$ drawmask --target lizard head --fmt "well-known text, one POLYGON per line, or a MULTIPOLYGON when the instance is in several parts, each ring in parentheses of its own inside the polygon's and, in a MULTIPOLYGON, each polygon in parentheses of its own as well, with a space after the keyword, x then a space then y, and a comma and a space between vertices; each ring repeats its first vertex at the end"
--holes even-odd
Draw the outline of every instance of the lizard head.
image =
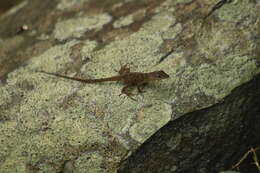
POLYGON ((161 70, 159 71, 155 71, 150 73, 150 79, 153 80, 158 80, 165 79, 170 77, 168 74, 161 70))

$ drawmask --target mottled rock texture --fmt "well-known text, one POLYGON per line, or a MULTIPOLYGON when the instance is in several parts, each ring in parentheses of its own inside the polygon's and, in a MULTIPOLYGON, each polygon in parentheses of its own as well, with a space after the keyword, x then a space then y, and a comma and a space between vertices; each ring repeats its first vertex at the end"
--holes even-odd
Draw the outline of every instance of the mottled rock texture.
POLYGON ((40 173, 69 172, 79 173, 84 172, 99 173, 132 172, 216 172, 230 168, 250 147, 259 145, 259 106, 260 22, 260 1, 250 0, 216 1, 202 0, 47 0, 43 1, 25 0, 0 16, 0 172, 40 173), (139 94, 133 89, 137 102, 119 95, 123 85, 118 83, 88 84, 63 79, 36 72, 41 70, 84 78, 96 78, 113 76, 123 63, 131 65, 131 71, 149 72, 162 69, 170 75, 170 79, 158 82, 153 82, 144 87, 145 93, 139 94))

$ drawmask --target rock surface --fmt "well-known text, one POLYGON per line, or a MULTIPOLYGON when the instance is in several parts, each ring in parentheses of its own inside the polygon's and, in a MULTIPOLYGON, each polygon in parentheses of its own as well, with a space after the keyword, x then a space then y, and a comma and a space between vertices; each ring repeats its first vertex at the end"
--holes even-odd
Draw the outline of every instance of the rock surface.
POLYGON ((255 141, 247 140, 252 136, 254 131, 259 131, 256 126, 259 109, 254 109, 258 103, 259 91, 260 37, 259 2, 250 0, 234 1, 224 4, 209 16, 205 18, 217 2, 204 0, 124 0, 62 0, 58 1, 50 0, 41 1, 25 0, 0 17, 0 152, 0 172, 69 172, 114 173, 119 169, 124 172, 130 171, 139 172, 150 170, 156 172, 178 172, 192 170, 207 172, 211 170, 224 170, 236 157, 231 154, 237 151, 245 152, 248 146, 257 144, 259 136, 255 141), (125 63, 129 63, 132 71, 148 72, 162 69, 172 77, 168 80, 150 83, 145 89, 146 93, 135 96, 137 102, 119 95, 123 85, 117 83, 93 84, 86 84, 45 75, 35 72, 41 70, 85 78, 97 78, 115 75, 118 68, 125 63), (23 26, 29 28, 23 31, 23 26), (147 161, 144 156, 150 156, 147 161), (206 166, 210 160, 210 167, 206 166), (199 166, 194 165, 199 162, 199 166), (138 169, 134 169, 138 164, 138 169))

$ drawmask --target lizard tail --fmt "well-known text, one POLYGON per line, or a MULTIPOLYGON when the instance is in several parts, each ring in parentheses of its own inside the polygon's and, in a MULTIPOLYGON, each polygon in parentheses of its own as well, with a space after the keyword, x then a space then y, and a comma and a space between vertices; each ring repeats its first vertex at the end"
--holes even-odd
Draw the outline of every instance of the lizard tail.
POLYGON ((87 83, 94 83, 99 82, 114 81, 119 81, 123 78, 120 76, 113 76, 111 77, 106 78, 94 79, 79 79, 78 81, 84 82, 87 83))
POLYGON ((86 83, 94 83, 99 82, 114 81, 119 81, 123 78, 120 76, 115 76, 106 78, 94 79, 88 79, 76 78, 62 75, 54 73, 47 72, 43 71, 38 71, 36 72, 44 73, 46 74, 55 76, 67 79, 74 80, 86 83))

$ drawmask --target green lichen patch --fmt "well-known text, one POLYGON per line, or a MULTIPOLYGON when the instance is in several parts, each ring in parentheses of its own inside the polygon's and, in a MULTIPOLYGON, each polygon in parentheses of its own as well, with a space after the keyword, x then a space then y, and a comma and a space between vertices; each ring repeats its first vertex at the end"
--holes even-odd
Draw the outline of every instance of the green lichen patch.
POLYGON ((71 8, 76 5, 81 5, 86 2, 90 1, 88 0, 79 0, 75 1, 67 0, 63 0, 58 3, 60 4, 57 4, 57 9, 61 10, 65 10, 71 8))
POLYGON ((199 66, 195 67, 188 66, 186 67, 181 67, 177 70, 175 75, 173 77, 173 88, 171 97, 174 100, 173 105, 174 103, 173 117, 177 118, 185 112, 189 112, 197 110, 199 108, 204 108, 215 103, 219 102, 226 96, 235 88, 253 78, 253 76, 260 72, 257 66, 256 59, 252 57, 235 55, 227 57, 216 64, 203 64, 199 66))
POLYGON ((2 160, 1 169, 8 170, 15 173, 18 169, 22 172, 26 172, 30 169, 36 169, 40 172, 57 172, 60 168, 59 163, 71 157, 76 157, 79 153, 78 148, 87 148, 93 144, 104 144, 107 140, 103 134, 105 130, 105 125, 101 122, 95 122, 92 113, 86 110, 85 106, 79 103, 75 103, 74 107, 64 110, 60 105, 67 96, 76 92, 74 85, 69 84, 66 80, 55 80, 50 77, 34 71, 35 70, 55 71, 59 65, 58 61, 63 63, 70 62, 69 53, 70 48, 77 43, 73 41, 66 45, 53 47, 40 56, 32 59, 28 66, 15 71, 8 76, 7 85, 1 87, 2 98, 5 98, 5 102, 0 103, 2 107, 9 100, 10 104, 13 104, 12 109, 7 112, 1 110, 1 114, 9 114, 4 116, 10 119, 0 123, 1 138, 0 147, 5 149, 0 153, 2 160), (24 86, 19 84, 23 81, 27 81, 33 88, 32 90, 24 90, 24 86), (24 95, 19 100, 19 106, 12 102, 14 95, 17 101, 19 95, 24 95), (15 95, 10 90, 16 91, 15 95))
POLYGON ((63 40, 68 38, 73 37, 79 38, 84 33, 90 30, 94 29, 97 31, 103 28, 102 27, 102 26, 107 23, 110 22, 111 18, 108 14, 101 14, 99 15, 91 16, 87 16, 70 19, 64 21, 58 22, 55 26, 54 33, 54 37, 59 40, 63 40))
POLYGON ((103 159, 102 155, 101 155, 97 152, 90 152, 85 154, 76 160, 74 165, 75 167, 74 171, 76 171, 78 173, 84 173, 87 169, 89 172, 98 173, 104 173, 108 172, 104 169, 102 169, 102 163, 103 159))
MULTIPOLYGON (((154 15, 145 22, 139 30, 123 39, 116 39, 100 49, 96 49, 97 41, 79 40, 64 41, 74 37, 81 38, 82 34, 90 30, 100 30, 103 26, 110 22, 111 18, 107 13, 90 16, 83 16, 58 22, 53 33, 56 38, 64 42, 50 48, 40 55, 32 58, 26 65, 17 69, 8 75, 7 84, 0 88, 1 97, 0 106, 8 108, 8 112, 0 110, 0 115, 4 115, 4 121, 0 121, 0 150, 0 158, 1 168, 15 173, 17 169, 21 172, 60 172, 73 167, 77 173, 87 170, 94 172, 112 172, 116 169, 116 165, 127 155, 127 151, 136 148, 170 120, 178 118, 185 113, 209 106, 220 101, 236 87, 249 80, 260 71, 256 61, 248 52, 253 51, 256 46, 254 41, 248 41, 251 35, 247 32, 238 31, 235 33, 224 29, 211 35, 206 34, 199 40, 191 33, 182 33, 187 31, 182 23, 176 23, 177 19, 170 10, 161 12, 159 7, 154 15), (117 74, 116 70, 125 64, 129 64, 131 71, 149 72, 157 70, 163 70, 171 76, 168 80, 150 82, 144 89, 145 93, 132 96, 138 101, 131 99, 124 95, 119 96, 124 85, 114 82, 88 84, 56 77, 36 72, 38 70, 65 74, 69 76, 81 75, 82 78, 97 78, 110 77, 117 74), (195 44, 182 45, 162 60, 165 55, 159 51, 162 44, 167 40, 174 39, 181 35, 187 35, 195 44), (202 58, 208 59, 211 61, 195 61, 202 58), (77 64, 72 67, 76 70, 71 70, 71 64, 77 64), (76 56, 80 61, 74 60, 76 56), (190 53, 186 53, 188 47, 190 53), (239 42, 231 41, 235 39, 239 42)), ((168 145, 175 149, 181 141, 181 136, 171 141, 168 145)), ((119 26, 129 26, 132 21, 126 18, 126 23, 123 18, 119 18, 119 26)), ((136 94, 136 89, 132 87, 131 91, 136 94)), ((178 3, 191 1, 175 1, 178 3)), ((70 4, 62 8, 70 8, 70 4)), ((166 3, 164 8, 168 8, 166 3)))
MULTIPOLYGON (((226 20, 231 22, 236 21, 241 21, 246 17, 250 16, 259 17, 259 9, 256 4, 258 2, 254 1, 246 0, 241 1, 237 0, 230 3, 228 3, 224 5, 219 9, 217 10, 217 14, 220 19, 222 20, 226 20)), ((250 21, 248 20, 244 20, 247 21, 249 23, 250 21)), ((252 17, 250 20, 253 19, 252 17)))
POLYGON ((181 24, 176 24, 176 26, 170 28, 170 29, 163 33, 162 37, 165 39, 175 39, 178 34, 181 33, 182 29, 182 28, 181 24))
POLYGON ((196 83, 196 87, 197 85, 201 90, 201 91, 207 95, 215 97, 218 100, 223 98, 230 93, 232 89, 248 81, 257 73, 258 69, 256 64, 256 60, 251 58, 247 56, 238 56, 234 55, 225 58, 222 63, 215 67, 210 65, 201 65, 197 72, 198 79, 196 83))
POLYGON ((175 4, 182 3, 188 3, 192 1, 193 0, 176 0, 172 2, 175 4))
POLYGON ((2 140, 0 144, 1 148, 7 148, 1 151, 1 158, 9 157, 1 164, 1 169, 10 170, 19 169, 23 172, 26 172, 25 165, 29 164, 34 166, 42 172, 49 170, 46 172, 55 171, 55 172, 60 168, 53 165, 57 165, 65 159, 76 156, 82 152, 77 151, 84 146, 86 151, 92 144, 104 144, 107 140, 103 134, 105 130, 105 126, 101 122, 97 122, 91 118, 94 116, 89 113, 79 104, 73 109, 68 109, 65 111, 58 106, 63 99, 65 95, 71 92, 71 85, 66 85, 62 82, 54 83, 50 81, 27 94, 27 96, 20 103, 19 112, 15 112, 15 119, 8 121, 0 125, 1 137, 2 140))
POLYGON ((206 33, 203 37, 198 40, 197 41, 199 47, 198 51, 204 55, 206 59, 212 62, 215 62, 225 58, 224 57, 230 54, 234 54, 234 52, 237 54, 245 54, 249 51, 254 51, 255 47, 256 49, 256 44, 254 40, 250 40, 249 38, 251 37, 251 33, 247 31, 243 31, 243 30, 234 26, 230 26, 228 30, 224 27, 220 25, 215 25, 217 26, 212 27, 212 32, 208 33, 206 33))
POLYGON ((139 20, 145 16, 146 11, 145 9, 141 9, 139 10, 138 10, 135 12, 126 16, 123 16, 121 17, 113 23, 113 27, 116 28, 124 27, 129 25, 139 20))
POLYGON ((155 102, 148 105, 143 105, 136 114, 135 121, 135 123, 131 126, 129 131, 132 138, 141 143, 142 143, 147 139, 156 131, 168 122, 171 118, 171 107, 168 105, 162 102, 155 102))

